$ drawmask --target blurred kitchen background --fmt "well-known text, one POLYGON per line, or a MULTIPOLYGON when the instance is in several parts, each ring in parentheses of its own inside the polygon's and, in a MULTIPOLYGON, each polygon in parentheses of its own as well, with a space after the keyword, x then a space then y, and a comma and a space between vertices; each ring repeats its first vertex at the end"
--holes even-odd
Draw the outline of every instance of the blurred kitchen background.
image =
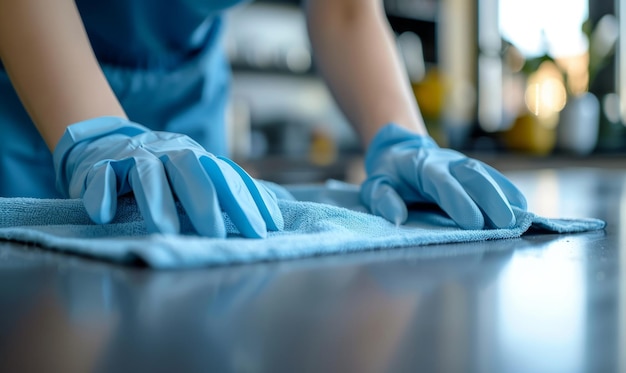
MULTIPOLYGON (((589 165, 603 167, 626 167, 626 59, 620 55, 626 51, 618 37, 625 26, 626 0, 384 0, 387 15, 396 37, 414 93, 430 133, 440 145, 460 150, 505 171, 514 169, 589 165)), ((305 20, 298 0, 262 0, 236 9, 230 16, 226 44, 233 70, 230 146, 232 156, 255 176, 282 183, 315 182, 333 178, 357 182, 362 179, 361 148, 355 134, 334 103, 327 88, 317 75, 306 33, 305 20)))

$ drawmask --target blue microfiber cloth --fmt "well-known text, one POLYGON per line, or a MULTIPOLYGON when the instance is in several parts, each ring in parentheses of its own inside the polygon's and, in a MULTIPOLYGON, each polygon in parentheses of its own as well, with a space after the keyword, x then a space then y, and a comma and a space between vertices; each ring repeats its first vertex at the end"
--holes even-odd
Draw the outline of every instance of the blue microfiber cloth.
POLYGON ((92 224, 80 200, 70 199, 0 198, 0 239, 38 245, 43 248, 126 264, 141 263, 153 268, 179 268, 228 265, 261 261, 270 261, 332 254, 458 242, 466 242, 519 237, 531 228, 550 232, 569 233, 603 229, 606 222, 596 219, 550 219, 516 209, 517 224, 510 229, 462 230, 440 210, 433 208, 412 209, 407 224, 396 226, 379 217, 366 213, 358 199, 358 186, 330 180, 326 185, 303 185, 284 188, 268 182, 279 198, 279 206, 285 219, 285 229, 280 232, 270 232, 266 239, 248 239, 240 237, 236 229, 226 216, 229 237, 225 239, 208 238, 197 236, 184 212, 180 209, 182 235, 147 234, 138 209, 132 198, 121 198, 116 217, 112 223, 104 225, 92 224))

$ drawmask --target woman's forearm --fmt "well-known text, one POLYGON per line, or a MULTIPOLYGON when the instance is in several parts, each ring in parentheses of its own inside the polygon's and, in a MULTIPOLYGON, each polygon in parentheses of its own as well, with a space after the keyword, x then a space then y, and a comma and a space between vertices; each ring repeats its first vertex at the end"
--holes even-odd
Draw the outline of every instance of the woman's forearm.
POLYGON ((113 115, 125 117, 125 113, 107 82, 92 51, 79 14, 73 0, 0 0, 0 58, 24 106, 50 149, 53 150, 67 126, 73 123, 98 116, 113 115))
POLYGON ((411 92, 409 82, 400 60, 398 52, 380 0, 308 0, 306 8, 309 33, 317 65, 328 84, 335 98, 351 123, 358 131, 364 144, 367 145, 381 126, 393 122, 421 134, 427 133, 415 99, 411 92))

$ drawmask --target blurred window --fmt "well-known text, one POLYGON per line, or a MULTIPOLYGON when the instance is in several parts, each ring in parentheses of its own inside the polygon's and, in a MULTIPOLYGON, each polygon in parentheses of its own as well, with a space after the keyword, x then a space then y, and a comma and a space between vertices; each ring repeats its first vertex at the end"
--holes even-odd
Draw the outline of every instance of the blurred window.
POLYGON ((587 48, 587 42, 582 32, 582 25, 588 17, 588 0, 499 0, 499 20, 501 33, 504 38, 516 46, 527 57, 535 57, 549 53, 554 56, 569 56, 583 53, 587 48))

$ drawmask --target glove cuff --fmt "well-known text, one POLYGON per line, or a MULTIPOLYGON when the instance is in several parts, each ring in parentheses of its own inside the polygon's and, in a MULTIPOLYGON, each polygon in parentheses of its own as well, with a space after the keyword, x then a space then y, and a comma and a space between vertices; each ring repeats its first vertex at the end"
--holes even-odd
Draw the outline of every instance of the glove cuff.
POLYGON ((68 126, 53 152, 53 162, 55 170, 56 180, 56 187, 58 191, 67 196, 68 190, 67 170, 65 165, 69 154, 74 147, 80 142, 95 140, 102 137, 114 134, 121 134, 131 137, 150 130, 145 127, 120 117, 110 116, 103 116, 79 122, 68 126))
POLYGON ((437 144, 430 136, 424 135, 419 135, 404 128, 394 123, 389 123, 379 130, 370 143, 365 156, 365 167, 367 172, 369 173, 376 159, 378 159, 382 154, 386 150, 393 146, 401 143, 410 142, 412 147, 419 148, 440 148, 437 144))

